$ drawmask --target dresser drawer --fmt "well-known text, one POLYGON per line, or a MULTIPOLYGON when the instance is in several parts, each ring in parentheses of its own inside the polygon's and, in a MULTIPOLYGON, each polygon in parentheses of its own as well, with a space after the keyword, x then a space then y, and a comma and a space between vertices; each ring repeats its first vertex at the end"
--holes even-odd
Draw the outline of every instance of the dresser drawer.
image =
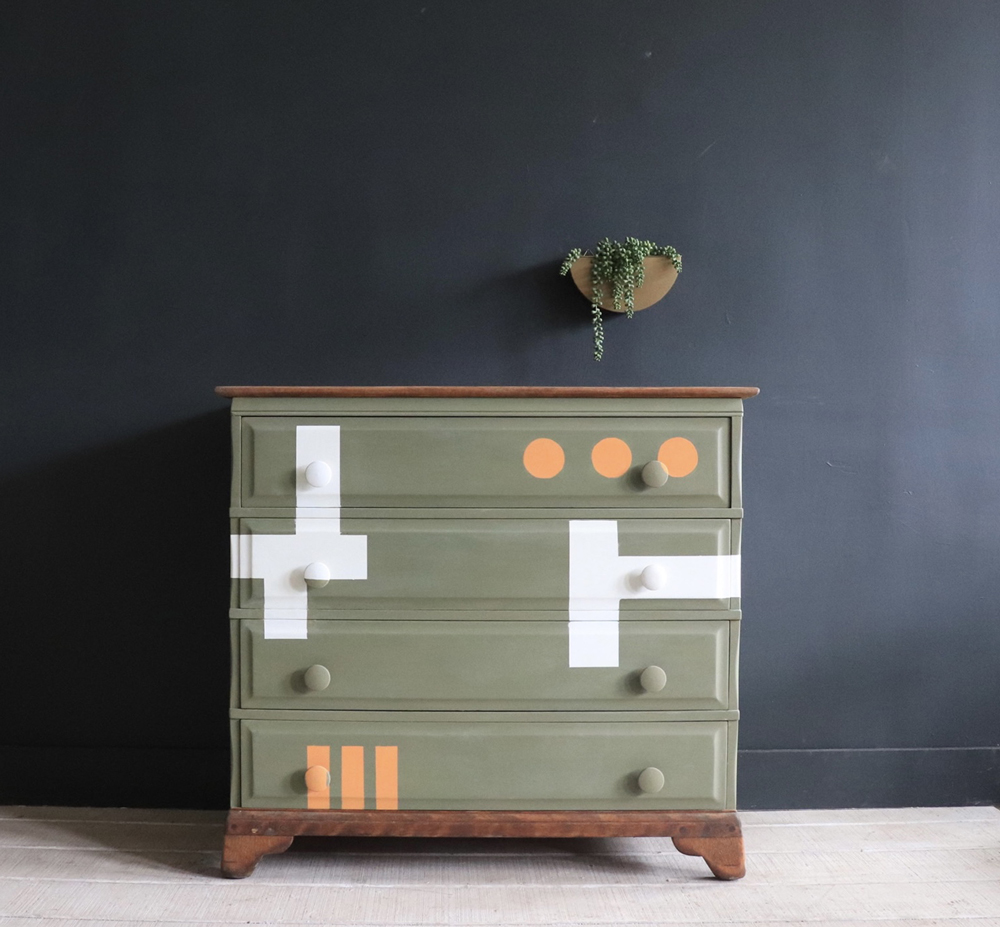
POLYGON ((734 786, 729 721, 600 721, 535 721, 513 714, 497 721, 469 720, 467 715, 442 714, 441 720, 373 720, 318 722, 244 720, 241 725, 243 807, 284 808, 543 810, 681 809, 722 810, 729 806, 734 786), (648 773, 640 781, 640 772, 653 768, 663 774, 648 773), (659 791, 643 791, 640 782, 650 788, 660 785, 659 791))
POLYGON ((242 418, 241 450, 242 470, 234 505, 246 507, 507 507, 725 507, 740 505, 732 500, 731 421, 729 417, 437 417, 251 417, 242 418), (641 478, 642 466, 659 458, 671 476, 662 487, 648 487, 641 478))
POLYGON ((307 640, 265 639, 263 620, 243 620, 240 624, 241 704, 243 708, 531 710, 655 709, 659 710, 730 709, 730 633, 738 635, 738 622, 725 620, 621 622, 619 667, 568 667, 566 617, 532 612, 535 620, 330 620, 313 623, 307 640))
POLYGON ((728 609, 739 594, 739 568, 729 519, 672 519, 562 520, 542 518, 399 518, 345 519, 304 518, 294 519, 251 518, 239 520, 233 549, 233 571, 237 581, 236 604, 243 608, 308 610, 311 618, 329 609, 567 609, 580 612, 617 610, 619 602, 627 601, 629 609, 728 609), (307 584, 305 577, 309 565, 328 580, 307 584), (654 567, 656 589, 644 584, 643 569, 654 567))

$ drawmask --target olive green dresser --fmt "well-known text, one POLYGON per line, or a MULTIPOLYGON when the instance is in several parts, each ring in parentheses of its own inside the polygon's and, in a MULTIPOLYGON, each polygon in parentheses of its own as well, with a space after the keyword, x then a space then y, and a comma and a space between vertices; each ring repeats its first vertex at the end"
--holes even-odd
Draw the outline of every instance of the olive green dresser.
POLYGON ((223 855, 225 875, 247 876, 263 854, 284 851, 296 835, 517 836, 671 836, 679 851, 703 857, 718 878, 739 878, 744 872, 742 838, 736 808, 737 672, 740 619, 741 456, 742 400, 757 393, 754 388, 389 388, 219 387, 232 400, 233 426, 231 643, 232 802, 223 855))

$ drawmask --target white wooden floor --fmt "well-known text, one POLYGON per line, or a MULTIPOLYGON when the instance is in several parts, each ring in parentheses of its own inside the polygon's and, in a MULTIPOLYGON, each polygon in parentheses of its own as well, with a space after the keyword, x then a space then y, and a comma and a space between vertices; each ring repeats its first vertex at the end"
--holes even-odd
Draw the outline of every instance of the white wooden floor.
POLYGON ((990 807, 845 811, 752 812, 743 814, 748 876, 740 882, 720 883, 711 878, 702 860, 677 854, 669 840, 645 838, 610 840, 299 840, 285 855, 265 857, 247 881, 224 880, 217 872, 224 814, 212 812, 0 807, 0 925, 73 927, 161 924, 394 925, 552 925, 733 925, 877 925, 881 927, 1000 926, 1000 811, 990 807))

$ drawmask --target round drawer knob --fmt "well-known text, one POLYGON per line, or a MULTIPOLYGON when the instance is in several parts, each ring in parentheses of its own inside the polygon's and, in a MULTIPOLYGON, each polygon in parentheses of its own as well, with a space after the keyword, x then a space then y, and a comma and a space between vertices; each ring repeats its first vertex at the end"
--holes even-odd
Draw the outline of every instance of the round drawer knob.
POLYGON ((330 580, 331 576, 330 571, 326 564, 319 562, 313 562, 304 568, 304 578, 307 584, 314 587, 324 587, 330 580))
POLYGON ((322 665, 314 664, 304 671, 304 681, 307 688, 313 691, 321 691, 327 688, 331 682, 331 675, 329 669, 322 665))
POLYGON ((319 765, 315 765, 308 768, 305 773, 305 783, 308 790, 312 792, 324 791, 329 788, 331 780, 330 773, 326 768, 319 765))
POLYGON ((641 571, 640 578, 642 586, 649 590, 657 590, 663 587, 667 579, 666 571, 663 567, 657 564, 650 564, 641 571))
POLYGON ((331 467, 324 461, 313 461, 306 467, 305 474, 305 478, 309 485, 318 488, 328 485, 332 479, 333 475, 331 467))
POLYGON ((667 676, 664 670, 660 666, 652 665, 644 669, 640 676, 640 684, 645 691, 652 693, 662 691, 667 683, 667 676))
POLYGON ((640 789, 645 793, 655 793, 660 791, 664 787, 665 781, 665 777, 661 770, 655 767, 647 767, 638 775, 638 784, 640 789))
POLYGON ((642 480, 647 486, 655 488, 661 487, 666 484, 669 474, 663 464, 658 460, 653 460, 645 464, 641 472, 642 480))

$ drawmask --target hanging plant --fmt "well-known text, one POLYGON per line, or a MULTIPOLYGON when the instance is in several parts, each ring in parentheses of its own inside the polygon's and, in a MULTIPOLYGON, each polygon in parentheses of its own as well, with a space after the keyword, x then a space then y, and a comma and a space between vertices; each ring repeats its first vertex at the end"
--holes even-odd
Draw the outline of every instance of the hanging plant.
POLYGON ((594 340, 594 359, 600 361, 603 355, 604 337, 602 310, 622 312, 629 318, 636 312, 660 300, 671 288, 682 268, 681 256, 673 246, 659 246, 652 242, 629 237, 623 242, 613 241, 607 238, 601 241, 592 255, 577 248, 569 252, 560 269, 562 276, 571 273, 579 289, 590 298, 594 340))

